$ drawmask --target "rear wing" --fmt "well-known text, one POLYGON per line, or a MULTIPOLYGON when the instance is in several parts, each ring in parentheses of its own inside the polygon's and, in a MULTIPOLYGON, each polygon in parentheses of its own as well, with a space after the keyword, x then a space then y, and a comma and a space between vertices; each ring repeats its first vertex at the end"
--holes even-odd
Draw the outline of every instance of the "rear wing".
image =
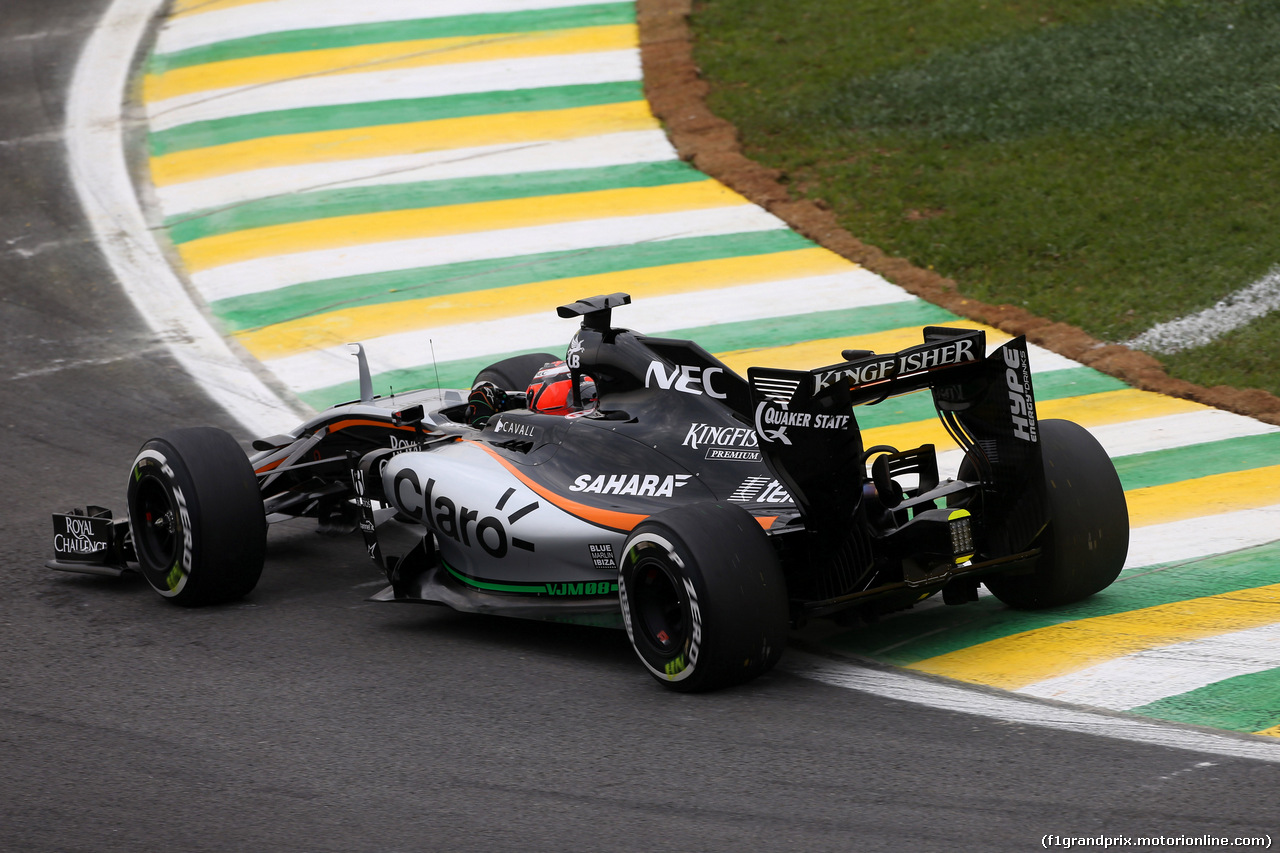
POLYGON ((776 478, 787 488, 812 531, 845 529, 860 500, 866 474, 861 437, 853 407, 878 403, 890 397, 929 388, 945 429, 967 454, 966 479, 979 480, 988 530, 989 557, 1024 549, 1043 528, 1046 510, 1038 430, 1025 337, 1016 338, 987 355, 984 331, 927 326, 923 331, 924 343, 890 354, 845 350, 846 362, 805 371, 753 367, 748 370, 754 424, 764 458, 776 478))
POLYGON ((816 393, 835 384, 848 384, 853 405, 877 402, 888 397, 922 389, 942 380, 942 374, 952 375, 969 366, 982 362, 985 356, 985 331, 940 327, 924 327, 924 343, 895 353, 878 354, 867 351, 845 351, 846 362, 809 371, 816 393))

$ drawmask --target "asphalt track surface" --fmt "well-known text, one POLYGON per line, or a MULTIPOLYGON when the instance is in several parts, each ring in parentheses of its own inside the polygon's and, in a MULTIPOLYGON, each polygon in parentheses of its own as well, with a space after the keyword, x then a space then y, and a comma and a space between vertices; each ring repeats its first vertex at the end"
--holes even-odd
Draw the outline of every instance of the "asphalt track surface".
POLYGON ((668 694, 640 672, 622 633, 466 616, 430 609, 364 603, 378 583, 357 542, 320 540, 305 526, 273 531, 271 566, 249 603, 194 612, 167 606, 136 581, 113 582, 46 571, 48 512, 88 502, 120 506, 127 466, 142 439, 171 426, 205 423, 238 429, 170 359, 113 281, 87 231, 63 165, 62 104, 79 47, 105 3, 95 0, 7 0, 0 29, 0 277, 6 477, 0 557, 0 850, 799 850, 1027 850, 1044 836, 1276 835, 1278 765, 1023 726, 851 692, 779 672, 737 690, 695 697, 668 694))

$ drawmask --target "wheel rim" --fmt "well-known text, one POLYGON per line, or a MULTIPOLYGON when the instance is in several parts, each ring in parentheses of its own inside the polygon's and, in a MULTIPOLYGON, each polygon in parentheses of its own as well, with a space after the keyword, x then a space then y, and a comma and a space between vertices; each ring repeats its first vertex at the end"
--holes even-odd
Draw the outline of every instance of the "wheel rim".
POLYGON ((137 519, 139 523, 133 532, 135 544, 142 564, 160 571, 166 571, 177 562, 179 555, 180 532, 173 498, 165 484, 154 477, 144 475, 137 485, 136 500, 137 519))
POLYGON ((663 659, 673 659, 683 653, 689 624, 687 598, 673 560, 674 556, 655 542, 643 542, 636 545, 632 551, 635 556, 631 596, 634 609, 635 639, 641 641, 657 656, 663 659))

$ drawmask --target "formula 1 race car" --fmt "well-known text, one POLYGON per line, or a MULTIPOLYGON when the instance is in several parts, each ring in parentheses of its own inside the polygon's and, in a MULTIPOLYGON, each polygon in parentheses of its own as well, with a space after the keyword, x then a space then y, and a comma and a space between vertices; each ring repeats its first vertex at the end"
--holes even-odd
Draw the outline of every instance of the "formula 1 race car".
POLYGON ((679 691, 712 689, 752 679, 777 663, 791 628, 813 617, 870 617, 907 607, 938 592, 949 605, 976 599, 979 582, 1009 606, 1036 609, 1080 600, 1110 585, 1125 562, 1129 533, 1125 496, 1110 458, 1089 432, 1067 420, 1037 420, 1025 339, 1017 338, 987 353, 983 331, 926 326, 921 344, 891 354, 846 349, 840 363, 804 371, 752 367, 745 380, 694 342, 652 337, 612 326, 611 311, 630 302, 626 294, 610 294, 559 307, 559 317, 582 319, 563 359, 542 352, 503 360, 480 372, 473 388, 375 395, 362 348, 355 346, 362 398, 323 411, 290 433, 256 440, 250 458, 226 432, 206 427, 177 430, 145 442, 132 464, 126 521, 97 506, 54 515, 54 568, 110 574, 138 570, 159 594, 183 606, 226 602, 250 593, 263 570, 267 524, 294 516, 316 518, 322 531, 361 531, 370 556, 388 579, 377 600, 444 604, 458 611, 623 626, 641 662, 657 680, 679 691), (928 388, 941 421, 964 453, 957 477, 941 479, 935 447, 864 447, 854 408, 928 388))

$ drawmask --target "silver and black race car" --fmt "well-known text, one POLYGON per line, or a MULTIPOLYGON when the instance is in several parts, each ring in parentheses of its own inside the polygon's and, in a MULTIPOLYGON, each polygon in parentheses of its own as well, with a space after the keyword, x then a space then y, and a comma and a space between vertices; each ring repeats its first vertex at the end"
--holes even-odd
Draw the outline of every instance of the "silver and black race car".
POLYGON ((610 294, 559 307, 558 316, 582 320, 563 359, 543 352, 507 359, 480 372, 473 388, 375 395, 363 351, 355 346, 362 398, 327 409, 287 434, 258 439, 249 458, 226 432, 206 427, 176 430, 145 442, 130 469, 127 520, 97 506, 54 515, 54 568, 95 573, 140 572, 159 594, 180 605, 205 605, 237 599, 252 591, 263 569, 268 524, 285 518, 314 517, 324 532, 359 532, 389 584, 376 600, 441 604, 461 611, 624 626, 637 654, 654 678, 679 691, 709 690, 752 679, 777 663, 791 628, 815 617, 866 618, 907 607, 938 592, 949 605, 976 599, 980 582, 1011 607, 1040 608, 1078 601, 1110 585, 1126 560, 1129 532, 1125 494, 1107 453, 1086 430, 1067 420, 1037 420, 1025 339, 1014 339, 988 354, 983 331, 926 326, 921 344, 892 354, 846 349, 837 364, 804 371, 752 367, 745 379, 693 342, 644 335, 612 326, 612 310, 631 302, 626 294, 610 294), (947 431, 965 453, 956 478, 941 479, 935 447, 864 447, 855 408, 926 388, 947 431), (569 387, 563 408, 541 406, 539 379, 553 372, 569 387))

